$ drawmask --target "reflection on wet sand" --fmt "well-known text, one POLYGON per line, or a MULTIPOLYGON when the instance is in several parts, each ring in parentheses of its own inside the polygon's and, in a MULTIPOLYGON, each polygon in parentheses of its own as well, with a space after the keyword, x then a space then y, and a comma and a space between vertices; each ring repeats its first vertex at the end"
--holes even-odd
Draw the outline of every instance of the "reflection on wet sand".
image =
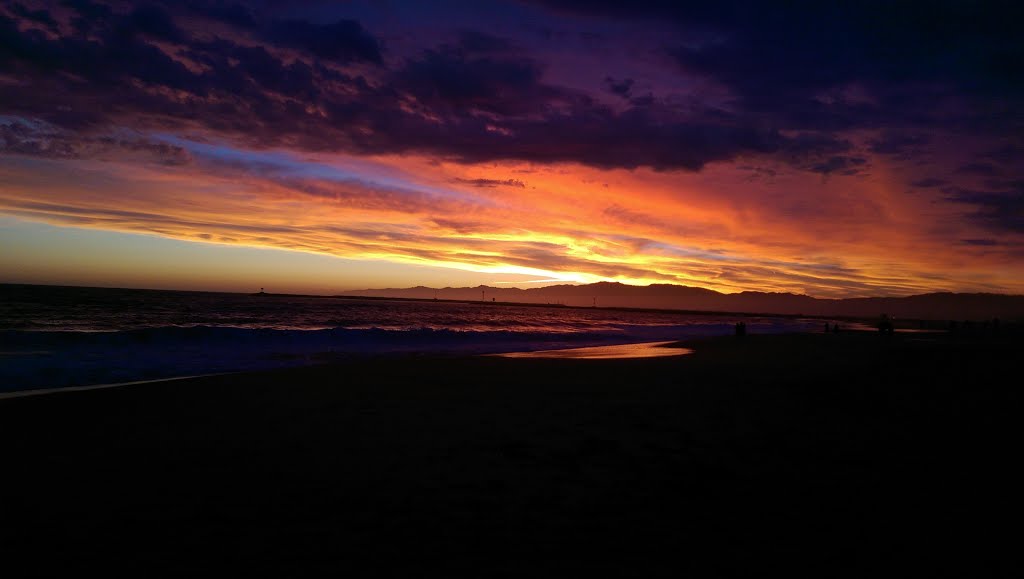
POLYGON ((692 353, 692 349, 671 347, 667 345, 675 343, 670 341, 651 342, 565 349, 494 354, 492 355, 511 358, 548 358, 571 359, 610 359, 659 357, 683 355, 692 353))

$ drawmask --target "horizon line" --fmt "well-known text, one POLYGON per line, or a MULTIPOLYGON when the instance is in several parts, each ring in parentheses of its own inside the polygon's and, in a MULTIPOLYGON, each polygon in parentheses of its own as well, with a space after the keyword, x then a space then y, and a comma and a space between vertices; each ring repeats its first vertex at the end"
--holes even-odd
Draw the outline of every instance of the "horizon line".
MULTIPOLYGON (((375 296, 349 295, 345 292, 398 291, 421 289, 438 291, 451 290, 472 290, 487 288, 502 291, 535 291, 558 286, 583 287, 598 285, 618 285, 639 288, 649 288, 653 286, 667 286, 700 290, 724 296, 739 296, 743 294, 786 295, 822 301, 836 301, 874 299, 902 299, 927 295, 996 296, 1024 298, 1024 294, 1018 294, 995 292, 969 292, 937 291, 899 295, 873 295, 838 297, 819 297, 805 293, 779 292, 760 290, 746 290, 728 293, 703 287, 669 283, 635 284, 617 281, 601 281, 589 283, 562 282, 545 286, 528 288, 510 287, 498 287, 481 284, 476 286, 454 286, 436 287, 421 285, 402 287, 370 288, 340 290, 336 293, 321 293, 246 291, 239 291, 204 289, 178 289, 170 288, 86 285, 0 281, 0 286, 24 286, 144 291, 155 291, 244 295, 290 296, 301 297, 348 297, 359 298, 388 296, 375 296)), ((476 301, 460 299, 439 299, 439 301, 476 301)), ((428 298, 391 298, 396 299, 430 299, 428 298)))

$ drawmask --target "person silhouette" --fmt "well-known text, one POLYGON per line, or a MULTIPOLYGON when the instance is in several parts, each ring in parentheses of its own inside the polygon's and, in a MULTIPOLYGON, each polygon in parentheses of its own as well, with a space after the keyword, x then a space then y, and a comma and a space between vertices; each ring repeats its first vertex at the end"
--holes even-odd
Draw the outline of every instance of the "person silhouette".
POLYGON ((879 332, 884 335, 894 335, 894 326, 892 322, 887 314, 883 313, 880 317, 878 328, 879 332))

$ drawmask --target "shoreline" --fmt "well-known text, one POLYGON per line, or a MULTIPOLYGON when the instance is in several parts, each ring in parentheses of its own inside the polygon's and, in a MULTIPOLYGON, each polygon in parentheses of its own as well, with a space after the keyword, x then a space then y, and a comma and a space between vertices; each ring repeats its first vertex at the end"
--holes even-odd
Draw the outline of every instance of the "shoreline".
MULTIPOLYGON (((64 352, 58 349, 0 352, 16 363, 22 361, 29 370, 19 377, 18 366, 14 363, 8 371, 11 379, 0 387, 0 400, 20 393, 103 387, 222 373, 245 372, 336 363, 359 359, 386 358, 398 360, 408 356, 435 356, 448 357, 535 352, 551 350, 594 348, 630 349, 651 340, 654 336, 602 334, 598 332, 586 339, 576 340, 577 334, 571 332, 542 334, 541 338, 523 338, 531 332, 513 333, 498 339, 475 341, 473 331, 439 330, 445 338, 436 342, 426 342, 414 335, 424 330, 414 330, 407 332, 395 331, 389 340, 374 336, 375 342, 363 343, 349 336, 339 343, 331 340, 309 340, 304 344, 279 340, 247 341, 248 349, 223 350, 219 358, 208 358, 205 362, 195 363, 188 355, 188 341, 172 342, 163 353, 146 347, 148 340, 133 339, 125 343, 95 348, 88 359, 89 350, 68 348, 72 362, 66 366, 61 363, 64 352), (132 356, 134 352, 151 361, 149 366, 135 364, 130 371, 116 372, 123 356, 132 356), (56 372, 51 372, 49 384, 45 373, 50 362, 60 372, 59 379, 52 379, 56 372), (175 355, 186 352, 181 360, 186 366, 175 366, 175 355)), ((322 330, 284 330, 308 337, 321 334, 322 330)), ((678 334, 673 332, 658 340, 666 343, 678 341, 678 334)), ((340 329, 355 336, 360 332, 378 332, 382 330, 340 329)), ((204 331, 210 330, 249 331, 226 327, 218 328, 200 327, 204 331)), ((175 333, 189 329, 174 327, 175 333)), ((622 355, 636 356, 638 351, 622 355)))
MULTIPOLYGON (((411 357, 460 358, 481 356, 488 357, 523 358, 596 359, 624 359, 684 355, 693 351, 682 346, 683 340, 652 342, 630 342, 569 348, 530 350, 518 350, 506 352, 475 354, 459 352, 405 352, 355 353, 335 352, 343 361, 320 357, 321 361, 301 365, 259 369, 246 369, 175 376, 110 383, 34 388, 0 392, 0 400, 32 396, 113 388, 196 379, 217 376, 247 374, 300 368, 341 365, 374 359, 388 359, 399 362, 411 357), (670 350, 666 354, 659 350, 670 350)), ((309 355, 314 359, 318 355, 309 355)))
MULTIPOLYGON (((0 392, 0 401, 21 397, 104 389, 167 382, 173 382, 222 375, 251 374, 295 369, 363 363, 378 360, 401 362, 419 358, 458 359, 476 356, 532 359, 551 358, 576 359, 618 359, 683 355, 692 355, 694 345, 734 339, 730 334, 654 342, 618 342, 593 346, 531 350, 511 350, 506 352, 484 353, 470 353, 456 350, 450 351, 392 351, 370 352, 336 352, 307 354, 307 363, 264 368, 240 368, 231 370, 175 375, 117 382, 63 386, 32 387, 26 389, 0 392), (683 350, 678 353, 657 353, 658 349, 683 350), (593 349, 594 355, 588 355, 593 349)), ((909 329, 896 329, 895 335, 910 339, 936 339, 948 341, 962 336, 944 331, 909 329)), ((824 333, 816 331, 755 334, 758 339, 774 336, 812 336, 824 333)), ((859 335, 863 336, 876 335, 876 331, 853 327, 842 330, 841 336, 859 335)), ((973 339, 980 336, 968 334, 966 338, 973 339)))

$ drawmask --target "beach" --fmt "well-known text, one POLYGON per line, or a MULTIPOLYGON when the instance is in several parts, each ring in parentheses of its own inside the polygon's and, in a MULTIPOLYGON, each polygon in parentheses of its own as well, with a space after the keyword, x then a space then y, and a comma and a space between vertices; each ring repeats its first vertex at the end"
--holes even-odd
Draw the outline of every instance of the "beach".
POLYGON ((323 365, 232 374, 0 400, 0 438, 3 442, 3 545, 15 561, 39 574, 119 569, 145 574, 262 573, 277 575, 415 576, 439 573, 479 576, 676 576, 689 571, 708 576, 753 575, 772 569, 830 576, 957 569, 991 577, 1006 569, 1011 547, 1001 528, 1009 519, 1011 433, 1016 431, 1015 382, 1000 376, 1019 376, 1020 335, 1005 330, 1000 334, 899 333, 890 337, 871 332, 731 336, 683 341, 688 355, 629 359, 557 359, 415 354, 368 356, 323 365))

